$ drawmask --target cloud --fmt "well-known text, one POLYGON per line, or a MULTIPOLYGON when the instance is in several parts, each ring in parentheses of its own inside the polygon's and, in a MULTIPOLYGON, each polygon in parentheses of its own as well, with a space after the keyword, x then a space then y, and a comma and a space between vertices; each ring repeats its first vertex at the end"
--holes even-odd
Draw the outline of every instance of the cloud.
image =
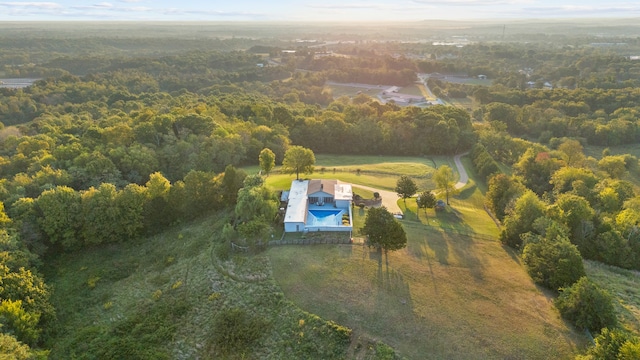
POLYGON ((51 10, 55 10, 64 8, 60 4, 52 2, 0 2, 0 6, 15 9, 32 9, 51 10))
POLYGON ((523 12, 529 14, 534 14, 538 16, 574 16, 578 15, 580 16, 606 14, 625 14, 640 13, 640 5, 619 5, 611 6, 607 4, 602 6, 590 6, 568 5, 541 7, 531 7, 522 9, 523 12))
POLYGON ((311 8, 322 9, 336 10, 349 9, 379 9, 383 7, 382 5, 378 4, 355 3, 353 4, 307 4, 306 6, 311 8))
POLYGON ((508 5, 512 5, 529 4, 533 2, 532 0, 436 0, 412 0, 413 3, 430 5, 447 6, 485 6, 508 5))
POLYGON ((155 9, 160 13, 168 15, 203 15, 217 17, 247 17, 255 18, 266 17, 267 15, 262 13, 248 12, 221 11, 217 10, 190 10, 175 8, 167 8, 163 9, 155 9))
POLYGON ((64 14, 64 7, 58 3, 50 2, 0 2, 0 14, 5 15, 5 17, 29 17, 34 15, 41 16, 59 16, 64 14))

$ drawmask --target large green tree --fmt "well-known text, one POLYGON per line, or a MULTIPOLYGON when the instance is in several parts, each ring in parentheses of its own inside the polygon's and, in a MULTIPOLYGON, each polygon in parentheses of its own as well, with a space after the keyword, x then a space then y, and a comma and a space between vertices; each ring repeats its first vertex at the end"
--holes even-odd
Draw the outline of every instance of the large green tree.
POLYGON ((259 157, 259 161, 260 167, 263 172, 267 177, 271 171, 275 166, 275 155, 273 151, 268 148, 265 148, 260 152, 259 157))
POLYGON ((377 208, 370 208, 367 213, 365 220, 365 224, 361 232, 367 236, 369 245, 384 249, 386 254, 389 251, 399 250, 407 246, 407 236, 402 226, 386 208, 384 206, 377 208))
POLYGON ((496 174, 489 179, 488 188, 486 193, 485 202, 490 211, 501 221, 503 221, 505 217, 508 205, 521 194, 522 194, 526 188, 512 178, 504 174, 496 174))
POLYGON ((442 190, 446 192, 446 197, 447 205, 449 205, 449 195, 455 191, 455 179, 453 171, 448 165, 443 165, 438 168, 433 176, 433 179, 436 184, 437 188, 442 190))
POLYGON ((296 179, 299 179, 299 175, 301 172, 310 174, 314 171, 315 156, 312 150, 299 146, 292 146, 286 151, 282 166, 283 170, 287 173, 296 173, 296 179))
POLYGON ((406 206, 406 199, 411 197, 418 191, 417 186, 415 182, 409 177, 403 174, 397 181, 396 188, 395 186, 395 191, 398 195, 398 196, 402 198, 406 206))
POLYGON ((427 216, 427 220, 428 222, 427 209, 427 208, 431 208, 435 207, 436 203, 436 198, 434 194, 430 191, 429 190, 425 190, 419 194, 416 200, 418 209, 424 209, 425 213, 425 216, 427 216))
POLYGON ((554 204, 549 209, 550 216, 566 226, 570 229, 570 235, 573 243, 577 244, 581 248, 588 245, 584 243, 586 239, 590 234, 591 224, 595 213, 587 200, 582 197, 570 193, 566 193, 559 196, 554 204))
MULTIPOLYGON (((585 275, 585 271, 580 253, 575 245, 570 242, 566 235, 559 234, 551 238, 547 236, 539 238, 534 241, 527 243, 524 248, 522 258, 529 274, 535 282, 554 290, 571 285, 585 275)), ((549 231, 548 234, 555 234, 557 233, 549 231)))
POLYGON ((39 214, 38 219, 38 223, 41 229, 47 236, 51 243, 60 245, 66 249, 71 249, 79 247, 82 243, 80 236, 80 230, 82 225, 81 208, 81 198, 80 194, 71 188, 64 186, 44 191, 37 199, 36 204, 39 214))
POLYGON ((534 230, 533 224, 535 220, 545 215, 545 204, 536 194, 529 190, 524 193, 515 203, 513 207, 505 218, 503 230, 500 235, 501 240, 503 243, 515 248, 519 248, 522 243, 521 235, 534 230))

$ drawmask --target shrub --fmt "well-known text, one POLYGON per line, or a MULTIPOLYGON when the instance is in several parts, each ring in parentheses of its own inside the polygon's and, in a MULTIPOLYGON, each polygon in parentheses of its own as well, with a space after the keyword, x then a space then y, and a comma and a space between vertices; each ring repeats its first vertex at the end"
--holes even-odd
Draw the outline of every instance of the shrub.
POLYGON ((2 330, 15 334, 16 338, 20 341, 30 344, 36 343, 41 331, 38 327, 38 323, 40 319, 40 314, 38 313, 28 312, 24 310, 22 300, 13 301, 8 299, 0 301, 0 324, 2 324, 2 330))
POLYGON ((587 356, 579 358, 584 360, 591 359, 618 359, 623 360, 640 359, 640 339, 629 333, 620 329, 611 329, 604 328, 599 336, 595 337, 595 346, 589 348, 587 352, 587 356))
POLYGON ((92 276, 87 280, 87 284, 90 289, 94 289, 96 287, 97 283, 100 279, 100 277, 96 276, 92 276))
POLYGON ((223 355, 228 355, 244 353, 265 333, 268 324, 264 319, 250 315, 241 309, 236 308, 224 311, 216 316, 213 323, 213 333, 210 341, 213 348, 214 352, 223 355))
POLYGON ((216 245, 214 249, 215 254, 217 258, 223 261, 225 261, 229 259, 231 251, 231 247, 230 244, 225 242, 226 243, 221 243, 216 245))
POLYGON ((172 286, 172 289, 175 290, 181 287, 182 287, 183 283, 181 280, 176 281, 172 286))
POLYGON ((391 360, 396 359, 396 355, 394 349, 389 346, 383 343, 377 343, 375 349, 375 359, 378 360, 391 360))
POLYGON ((585 275, 585 271, 580 253, 576 246, 572 244, 566 237, 560 237, 550 240, 544 239, 531 243, 525 245, 522 257, 525 265, 529 274, 535 282, 554 290, 571 285, 585 275))
POLYGON ((614 327, 617 323, 612 297, 606 290, 600 288, 585 277, 583 277, 572 286, 563 290, 559 297, 556 299, 555 304, 563 317, 573 322, 579 328, 585 328, 597 332, 606 327, 609 328, 614 327))

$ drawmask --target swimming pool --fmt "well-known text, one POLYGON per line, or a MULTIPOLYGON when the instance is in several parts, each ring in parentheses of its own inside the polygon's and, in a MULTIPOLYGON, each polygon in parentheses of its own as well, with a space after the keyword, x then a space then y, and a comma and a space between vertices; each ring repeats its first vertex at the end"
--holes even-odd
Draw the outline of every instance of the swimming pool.
POLYGON ((334 216, 339 214, 344 210, 307 210, 317 218, 324 218, 330 216, 334 216))
POLYGON ((307 226, 328 225, 342 225, 342 214, 344 210, 308 210, 310 216, 307 217, 307 226))

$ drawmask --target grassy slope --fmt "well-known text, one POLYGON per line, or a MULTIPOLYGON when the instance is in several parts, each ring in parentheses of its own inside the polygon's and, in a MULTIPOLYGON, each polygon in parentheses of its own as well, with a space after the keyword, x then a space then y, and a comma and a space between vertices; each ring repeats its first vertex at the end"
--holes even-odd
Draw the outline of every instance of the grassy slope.
MULTIPOLYGON (((53 359, 69 358, 73 351, 79 355, 98 349, 122 349, 150 347, 171 358, 207 358, 213 355, 208 341, 215 330, 211 325, 214 316, 225 309, 240 307, 270 323, 269 327, 257 345, 245 354, 251 358, 324 358, 344 356, 346 349, 335 343, 332 326, 304 311, 309 311, 354 329, 356 342, 346 357, 372 358, 369 338, 388 342, 409 358, 534 358, 569 357, 581 341, 559 318, 548 297, 532 284, 515 255, 502 247, 495 239, 496 229, 481 208, 481 188, 472 184, 452 201, 453 210, 435 215, 431 210, 429 224, 421 213, 420 219, 408 217, 404 222, 409 238, 408 248, 389 255, 389 262, 359 245, 286 246, 270 248, 265 256, 236 256, 235 261, 221 266, 212 260, 211 245, 224 222, 224 214, 173 229, 152 238, 83 251, 58 258, 47 275, 55 289, 53 301, 58 308, 59 328, 50 341, 53 359)), ((381 177, 397 179, 391 172, 423 166, 428 168, 432 160, 420 158, 332 157, 318 156, 320 162, 337 167, 362 167, 382 161, 385 165, 371 167, 381 177)), ((356 208, 356 227, 362 226, 365 213, 356 208)), ((448 163, 447 158, 436 158, 436 163, 448 163)), ((416 204, 408 200, 409 210, 416 204)))
POLYGON ((49 267, 48 280, 55 290, 52 300, 57 309, 59 321, 57 331, 50 340, 51 359, 85 358, 175 359, 216 358, 210 340, 216 329, 211 325, 216 314, 231 308, 242 308, 253 316, 266 320, 269 325, 258 343, 252 348, 243 350, 245 358, 343 358, 349 346, 336 341, 336 328, 321 319, 303 311, 286 299, 278 286, 273 280, 267 257, 237 255, 232 261, 220 264, 212 259, 212 239, 220 232, 226 215, 218 214, 206 219, 175 228, 151 238, 98 248, 61 256, 49 267))
MULTIPOLYGON (((316 154, 315 172, 310 175, 301 174, 301 177, 308 178, 338 179, 349 182, 387 190, 393 190, 400 175, 403 174, 412 177, 420 189, 434 189, 435 186, 431 179, 436 167, 445 164, 455 169, 450 157, 442 156, 419 157, 383 156, 352 156, 316 154)), ((267 177, 267 184, 273 188, 281 190, 290 188, 291 181, 295 179, 295 175, 280 173, 280 167, 278 167, 267 177)), ((243 169, 249 173, 258 173, 259 167, 244 167, 243 169)))
POLYGON ((316 246, 271 248, 268 253, 274 268, 274 274, 287 297, 304 309, 352 328, 356 333, 379 339, 393 346, 404 356, 415 359, 426 358, 436 359, 523 358, 532 359, 569 358, 576 349, 577 337, 560 319, 549 298, 536 288, 515 258, 495 242, 469 237, 452 236, 445 233, 423 233, 421 238, 416 230, 410 231, 410 241, 407 249, 390 254, 388 267, 378 255, 361 246, 316 246))
MULTIPOLYGON (((358 333, 383 340, 410 358, 458 359, 479 358, 525 358, 529 359, 568 358, 582 345, 583 339, 572 331, 560 318, 549 296, 535 286, 513 252, 503 247, 496 239, 498 229, 482 208, 482 190, 471 175, 471 182, 452 202, 452 208, 437 214, 429 210, 429 224, 422 211, 419 220, 415 213, 415 202, 408 199, 406 208, 400 200, 407 216, 403 222, 408 238, 408 248, 389 254, 388 260, 362 246, 310 246, 272 248, 268 252, 277 280, 287 296, 304 309, 352 328, 358 333)), ((365 214, 356 214, 356 222, 365 214)))
POLYGON ((625 328, 640 334, 640 272, 627 270, 602 264, 594 261, 585 261, 585 269, 588 277, 602 287, 608 290, 615 298, 615 305, 618 313, 618 317, 625 328))

